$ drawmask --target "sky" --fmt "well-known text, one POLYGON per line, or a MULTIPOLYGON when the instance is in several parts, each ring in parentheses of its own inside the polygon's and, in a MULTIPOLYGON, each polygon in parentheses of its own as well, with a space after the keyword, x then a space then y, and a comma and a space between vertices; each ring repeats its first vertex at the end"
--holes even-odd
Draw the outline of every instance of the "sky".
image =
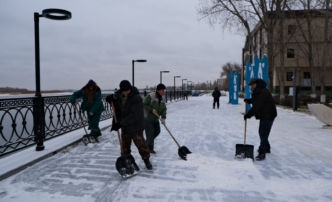
POLYGON ((171 71, 163 74, 162 82, 167 86, 174 86, 174 76, 182 76, 176 79, 176 85, 188 81, 196 83, 216 80, 220 74, 222 65, 228 62, 234 62, 241 63, 241 51, 244 44, 244 36, 226 31, 224 33, 218 25, 213 28, 204 20, 200 20, 197 11, 199 0, 183 0, 179 1, 159 0, 122 1, 112 0, 98 0, 94 1, 86 0, 31 0, 27 1, 11 0, 0 0, 0 66, 1 70, 0 79, 0 87, 13 87, 35 90, 35 62, 34 23, 33 16, 36 11, 41 14, 44 9, 53 8, 63 9, 72 12, 71 20, 61 21, 39 18, 40 58, 40 68, 41 90, 79 89, 91 79, 95 80, 102 89, 113 89, 119 86, 120 81, 125 79, 132 82, 132 60, 145 59, 146 63, 135 63, 134 84, 139 88, 155 86, 160 82, 160 71, 171 71))
MULTIPOLYGON (((254 145, 254 157, 259 145, 258 127, 260 122, 253 118, 247 120, 247 126, 245 130, 242 112, 245 107, 241 98, 238 105, 228 104, 228 97, 224 96, 220 98, 220 109, 212 109, 212 96, 208 95, 199 97, 189 97, 189 101, 178 101, 167 104, 166 126, 181 146, 185 146, 193 153, 187 155, 187 161, 180 159, 177 153, 179 149, 162 124, 160 134, 155 140, 155 154, 149 158, 153 166, 151 171, 147 170, 135 146, 131 147, 133 156, 140 169, 139 174, 127 179, 123 179, 115 168, 116 159, 120 156, 120 149, 117 134, 108 127, 100 138, 100 143, 93 145, 84 146, 82 142, 66 149, 0 182, 0 201, 9 202, 35 202, 39 201, 56 202, 111 202, 115 201, 128 202, 189 202, 212 201, 253 202, 264 201, 275 202, 332 201, 331 189, 332 185, 332 167, 331 129, 322 129, 323 124, 311 115, 297 112, 287 109, 277 108, 278 115, 273 124, 270 135, 271 153, 267 154, 265 161, 253 161, 249 159, 239 160, 235 159, 235 144, 243 144, 244 131, 246 131, 246 144, 254 145)), ((1 172, 16 162, 22 163, 22 160, 31 160, 42 153, 52 153, 55 147, 61 148, 65 142, 73 141, 74 137, 79 138, 84 134, 84 130, 80 129, 45 142, 45 151, 37 152, 32 148, 5 158, 0 159, 1 172)), ((110 124, 112 120, 106 120, 100 125, 110 124)))

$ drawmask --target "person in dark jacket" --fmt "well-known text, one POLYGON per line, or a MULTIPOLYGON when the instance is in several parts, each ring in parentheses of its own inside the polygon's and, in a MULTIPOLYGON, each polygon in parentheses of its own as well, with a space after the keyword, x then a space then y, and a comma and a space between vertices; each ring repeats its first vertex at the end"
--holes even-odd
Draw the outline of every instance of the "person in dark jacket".
POLYGON ((77 91, 72 94, 70 102, 74 105, 76 104, 76 99, 82 97, 83 101, 80 108, 83 113, 86 111, 88 120, 89 128, 91 131, 89 135, 93 136, 97 141, 97 137, 101 135, 99 125, 101 114, 105 109, 102 99, 101 90, 93 80, 89 80, 89 82, 81 89, 77 91))
POLYGON ((106 97, 106 101, 114 104, 116 116, 117 116, 117 124, 113 116, 113 120, 111 130, 118 131, 120 128, 122 132, 121 139, 122 137, 122 145, 123 151, 122 155, 126 155, 131 154, 131 141, 133 141, 137 148, 148 170, 152 170, 152 166, 149 160, 150 156, 150 152, 143 135, 144 127, 144 123, 143 104, 142 99, 137 88, 131 85, 129 81, 125 80, 120 82, 120 90, 106 97))
POLYGON ((151 93, 146 96, 143 101, 144 110, 144 114, 145 120, 144 119, 145 127, 146 139, 150 152, 151 153, 155 154, 156 153, 154 149, 154 141, 160 133, 160 128, 159 117, 156 116, 155 113, 161 116, 161 120, 162 124, 165 124, 166 114, 167 109, 166 106, 164 95, 166 88, 164 84, 158 84, 156 90, 156 92, 151 93))
POLYGON ((215 87, 215 89, 212 94, 213 98, 214 98, 213 103, 213 109, 215 109, 215 103, 217 103, 217 107, 219 110, 219 99, 221 96, 221 94, 218 88, 219 87, 215 87))
POLYGON ((264 160, 266 157, 265 153, 270 153, 270 148, 271 150, 270 144, 268 139, 274 120, 277 116, 277 112, 275 103, 272 96, 270 92, 266 87, 266 83, 263 79, 252 78, 248 84, 252 91, 252 98, 244 99, 245 103, 252 104, 252 108, 244 115, 244 120, 249 119, 253 116, 260 120, 259 127, 260 145, 258 151, 259 153, 255 160, 264 160))

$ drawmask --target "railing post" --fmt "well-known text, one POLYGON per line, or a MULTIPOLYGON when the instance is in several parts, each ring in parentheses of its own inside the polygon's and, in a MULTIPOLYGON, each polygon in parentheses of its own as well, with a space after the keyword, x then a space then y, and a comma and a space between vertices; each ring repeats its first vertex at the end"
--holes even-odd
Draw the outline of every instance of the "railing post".
POLYGON ((37 145, 36 147, 36 151, 41 151, 45 148, 43 144, 44 143, 45 135, 45 125, 44 106, 44 101, 43 97, 39 96, 38 96, 33 99, 34 106, 33 107, 34 131, 35 139, 35 141, 37 145))

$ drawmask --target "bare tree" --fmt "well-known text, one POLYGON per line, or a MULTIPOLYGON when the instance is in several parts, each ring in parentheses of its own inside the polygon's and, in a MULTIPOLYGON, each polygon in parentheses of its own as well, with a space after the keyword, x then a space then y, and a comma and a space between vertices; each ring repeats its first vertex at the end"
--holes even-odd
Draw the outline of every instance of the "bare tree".
MULTIPOLYGON (((207 19, 211 26, 215 24, 220 24, 223 30, 229 29, 248 36, 250 49, 254 48, 251 36, 251 32, 256 25, 261 26, 266 32, 268 42, 267 47, 269 68, 268 73, 269 75, 273 75, 274 67, 274 60, 277 54, 274 47, 275 43, 271 43, 275 41, 274 37, 275 29, 278 19, 270 13, 278 14, 281 12, 275 12, 277 9, 282 10, 285 8, 284 4, 291 4, 294 0, 240 0, 236 1, 232 0, 200 0, 200 4, 198 12, 202 19, 207 19)), ((273 80, 273 76, 269 78, 269 85, 274 92, 273 80)), ((250 58, 254 57, 251 54, 250 58)))
MULTIPOLYGON (((325 101, 325 97, 326 81, 326 73, 328 49, 329 41, 328 36, 329 24, 329 20, 330 14, 326 12, 324 14, 325 15, 324 24, 324 42, 322 66, 320 73, 320 77, 321 93, 321 102, 325 101)), ((330 7, 330 0, 325 0, 324 2, 326 11, 329 11, 330 7)))
POLYGON ((222 88, 224 88, 224 90, 228 89, 229 88, 228 84, 229 80, 229 75, 230 77, 231 72, 239 72, 240 74, 241 70, 241 65, 237 63, 233 62, 234 63, 228 62, 221 67, 222 68, 222 72, 220 73, 220 77, 226 77, 224 84, 222 88))

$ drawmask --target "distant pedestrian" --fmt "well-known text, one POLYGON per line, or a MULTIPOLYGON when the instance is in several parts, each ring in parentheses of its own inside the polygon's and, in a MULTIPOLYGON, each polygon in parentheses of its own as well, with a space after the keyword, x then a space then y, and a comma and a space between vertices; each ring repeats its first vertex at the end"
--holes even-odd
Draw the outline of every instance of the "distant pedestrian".
POLYGON ((144 99, 143 103, 144 109, 144 115, 145 119, 144 119, 146 138, 147 144, 151 153, 155 154, 156 153, 154 149, 154 141, 160 133, 160 127, 159 118, 154 114, 157 114, 161 116, 161 120, 162 124, 165 124, 166 114, 167 109, 166 106, 165 99, 163 96, 165 93, 166 88, 164 84, 158 84, 157 87, 156 92, 151 93, 147 95, 144 99))
POLYGON ((217 107, 219 110, 219 100, 221 96, 221 94, 218 88, 219 87, 215 87, 215 89, 212 94, 213 98, 213 109, 215 109, 215 105, 217 102, 217 107))
POLYGON ((244 115, 244 120, 253 116, 260 120, 259 127, 260 145, 258 151, 259 153, 255 160, 264 160, 266 157, 265 153, 270 153, 271 149, 270 144, 268 139, 274 120, 277 116, 277 112, 275 103, 272 96, 270 92, 266 87, 266 83, 263 79, 252 78, 248 84, 253 92, 251 98, 244 99, 245 103, 252 104, 252 108, 244 115))
POLYGON ((76 104, 76 99, 82 97, 83 101, 80 108, 83 113, 86 111, 88 120, 89 128, 91 131, 89 135, 93 136, 96 140, 98 136, 101 136, 101 132, 99 126, 99 125, 101 114, 105 109, 102 99, 101 90, 93 80, 89 80, 87 84, 81 89, 73 93, 70 101, 73 105, 76 104))
POLYGON ((183 91, 184 100, 188 100, 188 91, 186 90, 183 91))
POLYGON ((120 128, 122 132, 121 138, 122 140, 122 147, 123 151, 122 155, 127 155, 131 154, 131 145, 132 139, 136 146, 145 164, 147 169, 150 170, 153 168, 149 160, 150 156, 150 152, 143 135, 144 127, 144 119, 143 104, 142 99, 139 92, 137 88, 131 85, 129 81, 125 80, 120 82, 120 89, 113 94, 107 96, 106 101, 114 104, 116 114, 117 118, 117 123, 115 123, 115 119, 113 119, 111 130, 118 131, 120 128))

